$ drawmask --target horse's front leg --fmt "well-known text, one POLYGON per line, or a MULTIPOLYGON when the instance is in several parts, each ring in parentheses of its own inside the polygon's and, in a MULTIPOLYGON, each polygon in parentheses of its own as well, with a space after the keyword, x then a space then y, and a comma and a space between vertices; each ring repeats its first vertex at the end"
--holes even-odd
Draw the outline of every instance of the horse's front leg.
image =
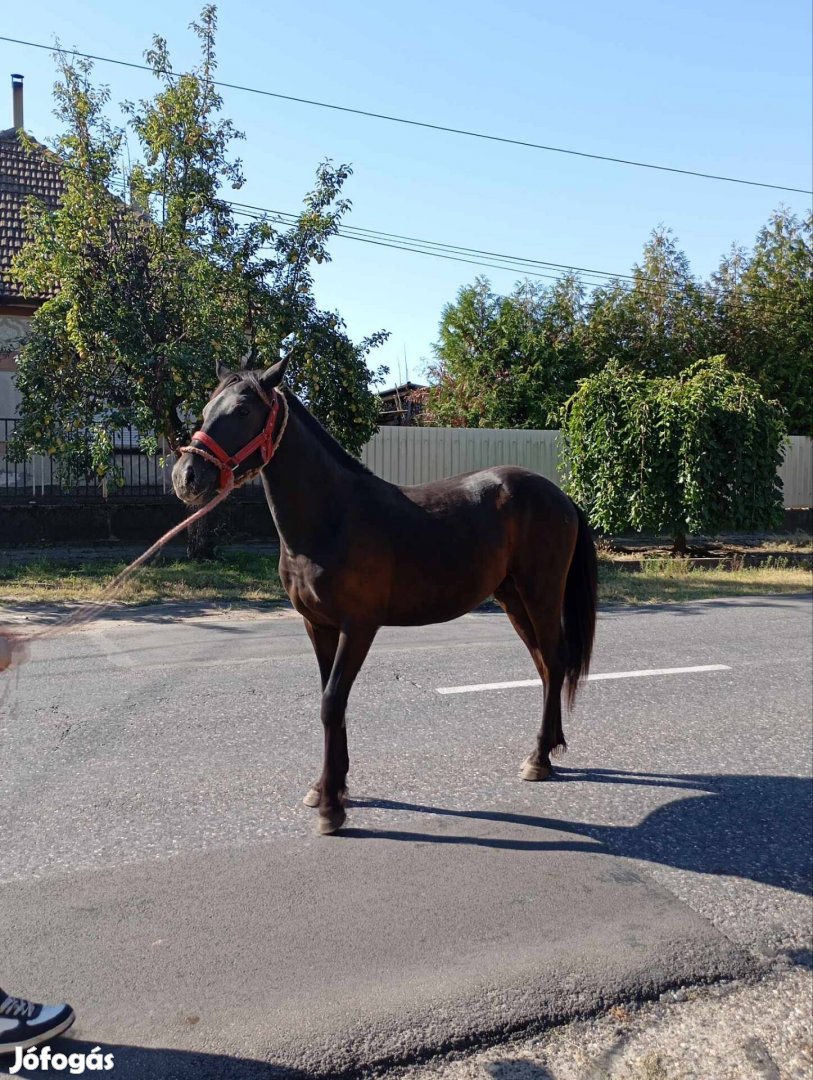
POLYGON ((319 792, 319 832, 326 835, 338 832, 346 819, 343 797, 349 765, 345 716, 350 690, 368 652, 377 631, 377 627, 353 626, 341 630, 332 668, 322 695, 321 715, 325 739, 324 765, 318 786, 319 792))
MULTIPOLYGON (((340 633, 337 628, 315 624, 303 616, 305 627, 314 649, 319 668, 322 695, 324 694, 334 663, 338 646, 340 633)), ((311 785, 302 802, 307 806, 314 808, 319 806, 321 798, 320 782, 317 778, 311 785)))

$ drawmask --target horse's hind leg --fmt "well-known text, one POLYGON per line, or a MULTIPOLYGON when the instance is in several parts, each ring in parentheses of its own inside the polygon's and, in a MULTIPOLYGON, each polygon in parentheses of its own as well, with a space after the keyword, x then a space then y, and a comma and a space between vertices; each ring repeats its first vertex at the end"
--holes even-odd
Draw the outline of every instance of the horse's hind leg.
POLYGON ((536 749, 524 760, 520 773, 522 779, 533 781, 549 779, 553 772, 550 754, 566 750, 561 717, 561 695, 565 671, 564 642, 561 627, 561 609, 562 597, 550 596, 545 604, 527 600, 528 592, 519 588, 513 579, 505 580, 495 592, 495 597, 504 609, 516 631, 528 649, 544 685, 545 696, 542 723, 538 734, 536 749))
POLYGON ((537 647, 536 664, 545 685, 545 696, 542 723, 537 739, 537 746, 523 764, 520 775, 525 780, 547 779, 552 773, 550 755, 562 754, 567 748, 562 725, 561 694, 565 676, 566 649, 562 627, 562 610, 564 598, 564 576, 561 583, 551 585, 547 594, 543 598, 535 588, 517 587, 534 631, 537 647))

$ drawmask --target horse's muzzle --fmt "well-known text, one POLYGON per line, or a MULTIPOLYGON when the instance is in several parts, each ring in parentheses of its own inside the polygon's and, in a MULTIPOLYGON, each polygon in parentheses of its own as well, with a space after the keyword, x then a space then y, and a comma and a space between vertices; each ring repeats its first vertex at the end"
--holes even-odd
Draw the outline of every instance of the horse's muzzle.
POLYGON ((194 454, 182 454, 172 469, 172 481, 175 494, 186 504, 192 506, 200 505, 208 501, 218 490, 218 473, 212 465, 194 454))

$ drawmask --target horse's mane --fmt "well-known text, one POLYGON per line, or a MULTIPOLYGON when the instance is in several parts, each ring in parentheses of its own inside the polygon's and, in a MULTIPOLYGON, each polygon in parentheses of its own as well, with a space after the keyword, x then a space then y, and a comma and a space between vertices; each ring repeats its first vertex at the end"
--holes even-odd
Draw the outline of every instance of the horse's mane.
POLYGON ((371 470, 341 446, 337 440, 333 437, 290 390, 285 387, 284 391, 290 407, 297 417, 328 453, 344 467, 357 473, 372 475, 371 470))

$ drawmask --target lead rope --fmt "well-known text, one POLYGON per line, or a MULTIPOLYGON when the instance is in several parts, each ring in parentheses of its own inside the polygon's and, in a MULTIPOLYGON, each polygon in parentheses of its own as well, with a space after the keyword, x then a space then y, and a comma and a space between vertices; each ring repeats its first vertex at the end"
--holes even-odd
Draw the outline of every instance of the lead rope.
MULTIPOLYGON (((169 530, 114 578, 105 588, 99 600, 85 603, 42 629, 23 633, 0 628, 0 674, 12 664, 15 651, 20 653, 20 661, 24 658, 26 646, 29 642, 57 636, 76 626, 87 624, 97 617, 112 604, 115 595, 129 578, 147 561, 176 536, 200 520, 226 499, 232 491, 257 475, 267 462, 261 466, 247 472, 236 481, 231 473, 226 484, 210 502, 169 530)), ((289 407, 285 394, 275 391, 281 399, 283 411, 283 420, 278 434, 273 441, 269 461, 273 458, 284 436, 289 416, 289 407)), ((250 380, 264 402, 271 408, 271 403, 255 377, 249 376, 250 380)), ((200 455, 206 457, 206 452, 196 448, 200 455)), ((219 469, 221 464, 212 458, 219 469)), ((1 705, 6 693, 0 697, 1 705)))

